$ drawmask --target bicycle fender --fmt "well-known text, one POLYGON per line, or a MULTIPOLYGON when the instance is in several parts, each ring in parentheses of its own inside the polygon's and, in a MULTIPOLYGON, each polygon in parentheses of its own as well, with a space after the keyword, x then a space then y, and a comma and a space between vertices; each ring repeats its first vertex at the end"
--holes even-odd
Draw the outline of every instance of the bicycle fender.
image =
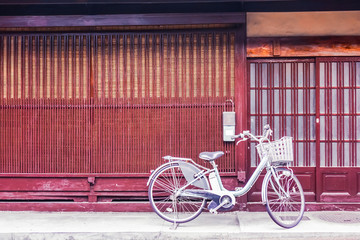
POLYGON ((268 171, 265 176, 262 183, 262 189, 261 194, 262 200, 262 204, 265 205, 266 203, 265 188, 265 184, 268 178, 271 176, 272 172, 270 171, 268 171))
POLYGON ((151 176, 150 174, 148 181, 147 182, 147 186, 149 186, 150 182, 153 178, 154 176, 155 175, 163 168, 167 166, 176 163, 174 162, 169 162, 164 164, 163 164, 158 167, 158 168, 151 172, 151 176))
MULTIPOLYGON (((265 184, 267 180, 267 179, 271 177, 272 173, 271 171, 268 171, 265 176, 263 180, 262 186, 262 190, 261 194, 262 198, 262 202, 265 206, 266 203, 265 188, 266 187, 265 184)), ((288 171, 288 169, 282 168, 278 168, 279 170, 284 171, 288 171)))
MULTIPOLYGON (((157 173, 165 167, 170 166, 174 164, 179 165, 180 168, 184 175, 187 182, 192 182, 195 178, 194 176, 201 171, 199 168, 191 164, 181 161, 173 161, 163 164, 153 171, 149 177, 148 181, 147 182, 147 186, 149 186, 150 182, 157 173)), ((193 185, 206 190, 210 189, 209 183, 208 182, 206 178, 204 177, 205 178, 200 178, 191 185, 193 185)))

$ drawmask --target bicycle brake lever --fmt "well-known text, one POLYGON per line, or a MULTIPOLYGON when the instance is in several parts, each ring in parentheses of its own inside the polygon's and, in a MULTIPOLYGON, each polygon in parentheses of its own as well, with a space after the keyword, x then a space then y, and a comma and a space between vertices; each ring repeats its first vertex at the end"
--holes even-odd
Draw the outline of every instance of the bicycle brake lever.
POLYGON ((233 135, 231 138, 235 140, 235 139, 239 138, 243 138, 243 135, 241 134, 237 134, 239 135, 233 135))
POLYGON ((168 155, 167 156, 163 156, 162 158, 167 161, 170 161, 172 158, 172 156, 168 155))
POLYGON ((239 139, 236 143, 236 147, 240 142, 243 142, 249 139, 250 138, 244 138, 240 140, 239 139))

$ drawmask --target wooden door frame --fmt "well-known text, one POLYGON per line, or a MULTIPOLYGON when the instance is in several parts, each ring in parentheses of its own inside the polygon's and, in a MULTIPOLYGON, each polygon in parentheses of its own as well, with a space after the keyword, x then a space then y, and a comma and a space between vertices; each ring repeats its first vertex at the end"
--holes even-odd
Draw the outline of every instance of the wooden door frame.
POLYGON ((316 202, 329 202, 334 203, 340 202, 338 196, 343 197, 341 202, 352 203, 358 201, 360 184, 360 167, 327 167, 321 166, 320 137, 320 130, 321 126, 320 115, 320 87, 320 62, 334 62, 338 61, 342 62, 353 61, 360 61, 360 56, 355 56, 353 57, 347 56, 341 57, 315 57, 316 81, 316 140, 317 138, 316 147, 317 151, 316 156, 316 202), (325 191, 329 186, 324 185, 324 181, 331 181, 334 186, 330 191, 337 192, 334 194, 325 191), (349 184, 355 184, 352 186, 349 184), (341 190, 341 184, 343 187, 341 190))
MULTIPOLYGON (((314 167, 298 167, 294 168, 294 172, 303 182, 303 186, 310 186, 311 191, 307 191, 306 194, 308 200, 307 209, 312 210, 321 210, 325 209, 330 210, 338 210, 336 209, 350 210, 358 208, 358 201, 360 182, 360 167, 325 167, 321 166, 320 157, 320 97, 320 70, 319 63, 322 61, 349 61, 360 60, 360 57, 309 57, 314 60, 315 66, 315 89, 316 93, 315 100, 316 106, 315 115, 316 153, 316 163, 314 167), (329 181, 328 185, 324 185, 324 181, 329 181)), ((270 58, 260 58, 262 59, 250 60, 249 61, 259 62, 263 61, 268 62, 278 61, 280 59, 270 58)), ((256 185, 256 192, 252 199, 258 200, 259 195, 258 195, 261 185, 261 178, 256 185)), ((249 204, 247 209, 254 210, 258 210, 262 208, 259 204, 249 204)), ((302 59, 298 57, 291 57, 295 59, 302 59)), ((250 172, 254 170, 251 168, 250 172)))

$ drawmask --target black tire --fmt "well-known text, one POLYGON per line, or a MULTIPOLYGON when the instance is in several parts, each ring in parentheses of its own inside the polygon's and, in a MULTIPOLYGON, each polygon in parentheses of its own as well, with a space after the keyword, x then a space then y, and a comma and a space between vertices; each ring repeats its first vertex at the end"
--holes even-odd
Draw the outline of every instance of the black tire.
MULTIPOLYGON (((165 220, 174 223, 183 223, 191 221, 201 214, 206 203, 206 199, 201 198, 187 197, 175 196, 178 189, 187 183, 185 178, 178 164, 174 163, 159 170, 154 176, 149 185, 148 191, 148 195, 151 206, 158 215, 165 220)), ((198 189, 194 186, 190 186, 185 189, 198 189)))
POLYGON ((296 226, 301 220, 303 216, 305 208, 305 200, 303 190, 301 185, 299 181, 293 173, 289 169, 283 168, 276 168, 275 171, 275 177, 273 173, 269 174, 265 180, 265 186, 264 193, 266 200, 266 208, 268 213, 274 222, 280 226, 286 228, 291 228, 296 226), (276 175, 279 180, 279 185, 276 181, 276 175))

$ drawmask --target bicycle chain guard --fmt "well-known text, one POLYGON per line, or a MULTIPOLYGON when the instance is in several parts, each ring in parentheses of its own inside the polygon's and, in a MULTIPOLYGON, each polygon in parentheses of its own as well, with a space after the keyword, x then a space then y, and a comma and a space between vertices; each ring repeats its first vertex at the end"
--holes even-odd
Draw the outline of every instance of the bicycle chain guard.
POLYGON ((215 209, 224 201, 228 201, 228 203, 227 203, 215 211, 215 212, 220 211, 228 211, 232 209, 235 205, 236 201, 235 202, 235 198, 233 195, 226 193, 225 193, 221 195, 220 194, 218 198, 213 198, 211 202, 207 205, 209 206, 207 207, 210 212, 212 212, 211 210, 215 209))
MULTIPOLYGON (((188 183, 193 181, 197 176, 200 171, 201 173, 201 170, 197 167, 191 164, 185 162, 181 162, 179 161, 178 163, 181 170, 185 178, 188 183)), ((205 176, 200 178, 191 184, 192 185, 198 187, 202 189, 209 190, 210 188, 209 184, 205 177, 205 176)))

